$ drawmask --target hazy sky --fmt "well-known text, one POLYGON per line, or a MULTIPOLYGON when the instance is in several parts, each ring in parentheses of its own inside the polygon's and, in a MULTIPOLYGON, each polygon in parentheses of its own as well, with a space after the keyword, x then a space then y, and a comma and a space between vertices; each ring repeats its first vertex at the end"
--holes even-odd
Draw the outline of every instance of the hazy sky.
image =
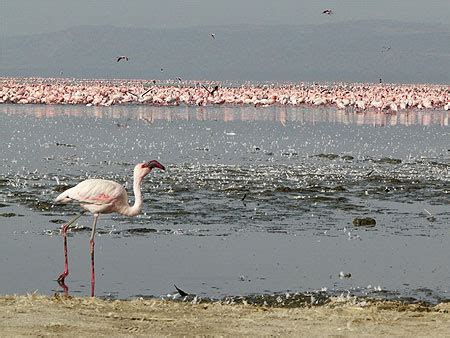
POLYGON ((411 22, 440 23, 447 23, 450 11, 450 0, 282 0, 0 0, 0 33, 4 36, 55 31, 78 25, 104 25, 131 26, 149 28, 162 27, 166 28, 187 26, 220 25, 249 23, 250 24, 304 24, 366 19, 387 19, 411 22), (335 12, 333 16, 320 15, 321 11, 328 8, 335 12))

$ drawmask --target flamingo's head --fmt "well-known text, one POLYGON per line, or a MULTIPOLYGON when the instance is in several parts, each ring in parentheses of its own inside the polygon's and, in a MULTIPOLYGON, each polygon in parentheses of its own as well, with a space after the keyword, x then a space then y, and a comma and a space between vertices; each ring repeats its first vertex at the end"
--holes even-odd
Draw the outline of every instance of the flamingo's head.
POLYGON ((157 168, 163 170, 165 170, 165 168, 162 164, 155 160, 150 160, 152 161, 137 164, 134 169, 134 175, 137 176, 142 177, 142 178, 149 174, 152 170, 153 168, 157 168))

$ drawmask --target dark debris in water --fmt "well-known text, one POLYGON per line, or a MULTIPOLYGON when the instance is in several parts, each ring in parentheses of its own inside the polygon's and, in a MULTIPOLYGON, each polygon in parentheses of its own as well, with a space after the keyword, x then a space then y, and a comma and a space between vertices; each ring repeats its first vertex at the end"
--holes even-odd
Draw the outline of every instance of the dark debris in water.
POLYGON ((339 155, 335 154, 326 154, 322 153, 320 154, 314 155, 315 157, 324 158, 332 160, 339 158, 339 155))
POLYGON ((269 226, 265 228, 268 233, 274 233, 287 234, 288 232, 289 231, 285 228, 281 226, 269 226))
POLYGON ((363 218, 354 218, 352 223, 353 223, 354 226, 363 226, 372 227, 376 225, 376 220, 373 218, 369 217, 365 217, 363 218))
POLYGON ((336 197, 338 198, 327 196, 318 195, 316 196, 311 197, 311 201, 316 202, 321 202, 328 203, 326 202, 335 203, 345 203, 349 200, 345 197, 336 197))
POLYGON ((0 203, 0 208, 2 208, 8 206, 7 204, 0 203))
POLYGON ((76 147, 76 146, 72 144, 60 143, 56 142, 55 145, 57 146, 68 147, 72 148, 76 147))
POLYGON ((11 213, 0 213, 0 217, 6 217, 6 218, 18 216, 14 213, 10 212, 11 213))
POLYGON ((47 211, 51 209, 53 204, 48 202, 42 201, 37 201, 32 204, 33 209, 34 209, 42 211, 47 211))
POLYGON ((385 157, 384 157, 375 162, 389 164, 398 164, 402 163, 402 160, 400 159, 385 157))
POLYGON ((65 220, 59 219, 52 219, 48 221, 55 224, 62 224, 66 222, 65 220))
POLYGON ((153 228, 148 228, 143 227, 139 228, 131 228, 123 230, 123 233, 134 234, 138 235, 141 234, 154 233, 158 232, 158 230, 153 228))

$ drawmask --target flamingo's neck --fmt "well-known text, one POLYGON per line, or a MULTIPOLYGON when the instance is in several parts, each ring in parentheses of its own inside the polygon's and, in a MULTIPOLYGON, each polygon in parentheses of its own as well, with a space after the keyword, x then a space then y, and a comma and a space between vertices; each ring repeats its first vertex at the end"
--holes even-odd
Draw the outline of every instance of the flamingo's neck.
POLYGON ((123 214, 127 216, 135 216, 139 214, 142 208, 143 202, 141 191, 141 186, 143 178, 143 177, 135 175, 134 178, 133 185, 133 189, 135 200, 135 202, 133 206, 127 206, 127 208, 122 211, 122 215, 123 214))

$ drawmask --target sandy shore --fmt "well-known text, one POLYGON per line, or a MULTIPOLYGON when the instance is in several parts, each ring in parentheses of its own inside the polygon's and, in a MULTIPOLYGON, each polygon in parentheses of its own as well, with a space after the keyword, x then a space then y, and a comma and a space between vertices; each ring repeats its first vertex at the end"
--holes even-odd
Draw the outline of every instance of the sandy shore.
POLYGON ((269 308, 246 305, 227 305, 216 303, 193 304, 180 302, 155 300, 107 301, 94 298, 67 298, 58 296, 50 297, 35 295, 26 296, 0 296, 0 328, 1 336, 33 335, 84 336, 177 335, 238 335, 242 336, 255 335, 304 335, 313 336, 336 335, 379 335, 450 336, 450 302, 432 306, 383 301, 344 301, 334 298, 327 305, 289 309, 283 308, 269 308))

